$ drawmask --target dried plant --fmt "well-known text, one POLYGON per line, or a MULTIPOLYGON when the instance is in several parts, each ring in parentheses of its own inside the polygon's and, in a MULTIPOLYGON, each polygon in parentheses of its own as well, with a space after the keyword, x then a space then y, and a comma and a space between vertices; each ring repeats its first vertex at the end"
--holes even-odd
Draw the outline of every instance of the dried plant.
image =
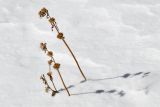
POLYGON ((53 52, 52 51, 48 51, 47 55, 50 57, 53 57, 53 52))
POLYGON ((49 18, 48 10, 46 8, 42 8, 40 12, 39 10, 39 16, 42 17, 47 16, 45 17, 49 18))
POLYGON ((47 50, 46 43, 40 43, 40 48, 46 53, 47 50))
POLYGON ((49 86, 49 85, 46 79, 44 74, 40 76, 40 78, 43 82, 45 85, 45 92, 49 93, 47 92, 51 91, 53 93, 50 95, 54 96, 56 96, 54 95, 58 92, 54 90, 49 86))
MULTIPOLYGON (((70 94, 65 84, 63 79, 59 70, 60 66, 60 65, 58 62, 57 64, 53 56, 53 52, 52 51, 48 51, 46 44, 47 43, 40 43, 40 47, 42 50, 43 51, 46 53, 47 53, 47 54, 50 58, 50 60, 48 60, 49 70, 49 72, 47 74, 49 78, 52 83, 53 86, 55 90, 54 92, 58 92, 54 84, 53 80, 53 76, 51 71, 51 67, 53 64, 53 68, 56 69, 62 82, 62 83, 68 94, 70 97, 70 94)), ((42 77, 41 75, 41 78, 43 81, 47 86, 46 90, 49 91, 47 90, 52 90, 53 91, 49 86, 47 81, 44 76, 42 77)), ((56 94, 52 92, 53 96, 54 95, 56 94)))
POLYGON ((51 25, 52 32, 54 28, 56 29, 57 33, 58 33, 57 38, 62 40, 71 54, 76 63, 77 66, 84 79, 86 80, 86 78, 83 72, 82 71, 80 66, 75 56, 69 46, 65 40, 65 37, 64 37, 62 32, 59 32, 59 29, 56 23, 56 22, 55 18, 51 17, 50 16, 48 10, 46 8, 42 8, 39 13, 39 16, 42 17, 46 16, 48 20, 51 25))

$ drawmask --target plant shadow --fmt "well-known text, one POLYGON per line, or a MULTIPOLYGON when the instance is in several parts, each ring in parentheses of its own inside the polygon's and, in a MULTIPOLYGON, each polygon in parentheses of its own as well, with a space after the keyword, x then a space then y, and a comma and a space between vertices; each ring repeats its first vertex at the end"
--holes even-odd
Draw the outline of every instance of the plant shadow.
MULTIPOLYGON (((124 78, 122 79, 132 78, 137 76, 141 76, 143 78, 149 76, 149 74, 152 72, 139 72, 135 73, 132 74, 128 73, 127 73, 120 76, 112 77, 108 78, 94 79, 87 79, 87 81, 98 81, 107 80, 111 79, 124 78)), ((114 89, 110 90, 96 90, 92 92, 85 92, 73 94, 71 95, 77 95, 92 94, 100 94, 105 93, 110 94, 117 93, 117 96, 118 94, 121 98, 122 97, 126 94, 123 90, 119 91, 118 91, 114 89)), ((85 83, 86 81, 82 80, 84 81, 82 81, 77 84, 71 85, 67 87, 69 89, 74 87, 78 85, 79 84, 85 83)), ((63 91, 66 89, 62 88, 57 91, 59 92, 63 91)))
POLYGON ((105 90, 99 89, 101 90, 97 90, 90 92, 85 92, 72 94, 70 95, 81 95, 94 94, 112 94, 120 96, 118 97, 123 97, 127 94, 122 90, 119 91, 115 89, 109 90, 105 90))
POLYGON ((122 78, 126 79, 130 77, 130 78, 141 75, 142 79, 143 78, 149 75, 151 72, 139 72, 135 73, 132 74, 128 73, 127 73, 119 76, 107 78, 93 79, 88 79, 88 81, 99 81, 113 79, 122 78))

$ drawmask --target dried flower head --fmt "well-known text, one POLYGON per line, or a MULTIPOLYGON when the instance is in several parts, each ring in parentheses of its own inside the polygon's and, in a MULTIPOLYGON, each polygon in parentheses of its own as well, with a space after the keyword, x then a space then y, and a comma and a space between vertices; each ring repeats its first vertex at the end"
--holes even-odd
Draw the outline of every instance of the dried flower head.
POLYGON ((40 48, 44 51, 45 51, 46 53, 47 49, 46 43, 40 43, 40 48))
POLYGON ((39 12, 39 16, 42 17, 46 16, 46 14, 48 19, 48 10, 46 8, 42 8, 39 12))
POLYGON ((53 55, 53 52, 52 51, 48 51, 47 55, 50 57, 54 56, 53 55))
POLYGON ((50 70, 47 74, 52 82, 53 79, 52 74, 52 73, 50 70))
POLYGON ((49 21, 51 24, 52 25, 56 24, 55 23, 55 17, 54 19, 53 17, 49 19, 49 21))
POLYGON ((50 70, 47 74, 48 76, 52 76, 52 72, 50 70))
POLYGON ((60 68, 60 64, 59 63, 55 63, 53 67, 56 69, 59 69, 60 68))
POLYGON ((57 38, 60 39, 64 39, 63 33, 59 32, 61 33, 58 33, 57 38))
POLYGON ((50 66, 52 64, 53 60, 49 60, 48 63, 50 66))

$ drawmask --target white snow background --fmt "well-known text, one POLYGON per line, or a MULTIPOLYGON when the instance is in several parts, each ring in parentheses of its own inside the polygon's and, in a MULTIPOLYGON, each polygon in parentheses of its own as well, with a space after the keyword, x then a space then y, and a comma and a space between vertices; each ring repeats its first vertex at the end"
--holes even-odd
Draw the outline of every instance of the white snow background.
MULTIPOLYGON (((0 0, 0 107, 160 107, 160 0, 0 0), (59 93, 54 97, 51 97, 50 94, 45 93, 43 84, 39 78, 41 74, 49 72, 47 63, 48 57, 39 49, 39 43, 43 41, 47 42, 49 49, 54 51, 56 60, 61 64, 61 72, 67 86, 70 86, 69 90, 72 95, 70 98, 64 90, 59 93), (49 24, 46 18, 39 19, 38 12, 42 7, 46 7, 49 11, 50 15, 55 17, 59 27, 76 56, 88 80, 88 82, 80 83, 83 79, 78 70, 70 54, 62 41, 56 38, 56 31, 52 32, 49 24)), ((53 70, 55 83, 58 89, 64 88, 58 76, 57 72, 53 70)))

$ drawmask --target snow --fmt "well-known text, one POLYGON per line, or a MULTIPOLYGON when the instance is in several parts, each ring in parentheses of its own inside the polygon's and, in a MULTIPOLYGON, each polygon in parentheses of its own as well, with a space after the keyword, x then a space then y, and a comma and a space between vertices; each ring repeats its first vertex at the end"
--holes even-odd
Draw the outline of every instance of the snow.
MULTIPOLYGON (((0 0, 0 7, 1 11, 0 18, 0 75, 0 107, 83 107, 160 107, 160 65, 160 42, 159 31, 160 25, 160 0, 28 0, 24 1, 20 0, 0 0), (43 84, 39 78, 41 74, 48 72, 47 58, 45 55, 39 48, 39 43, 44 41, 48 43, 48 49, 55 51, 55 58, 62 66, 60 70, 67 86, 70 86, 69 90, 72 95, 68 97, 66 91, 60 91, 55 97, 51 97, 49 93, 45 93, 43 84), (87 82, 80 83, 83 79, 78 70, 71 56, 61 40, 56 39, 56 33, 51 31, 49 24, 45 18, 39 19, 38 12, 42 7, 46 7, 49 11, 50 15, 56 18, 59 28, 65 34, 66 40, 74 52, 88 80, 87 82)), ((55 83, 58 89, 62 89, 63 86, 59 79, 57 72, 53 70, 55 77, 55 83)))

